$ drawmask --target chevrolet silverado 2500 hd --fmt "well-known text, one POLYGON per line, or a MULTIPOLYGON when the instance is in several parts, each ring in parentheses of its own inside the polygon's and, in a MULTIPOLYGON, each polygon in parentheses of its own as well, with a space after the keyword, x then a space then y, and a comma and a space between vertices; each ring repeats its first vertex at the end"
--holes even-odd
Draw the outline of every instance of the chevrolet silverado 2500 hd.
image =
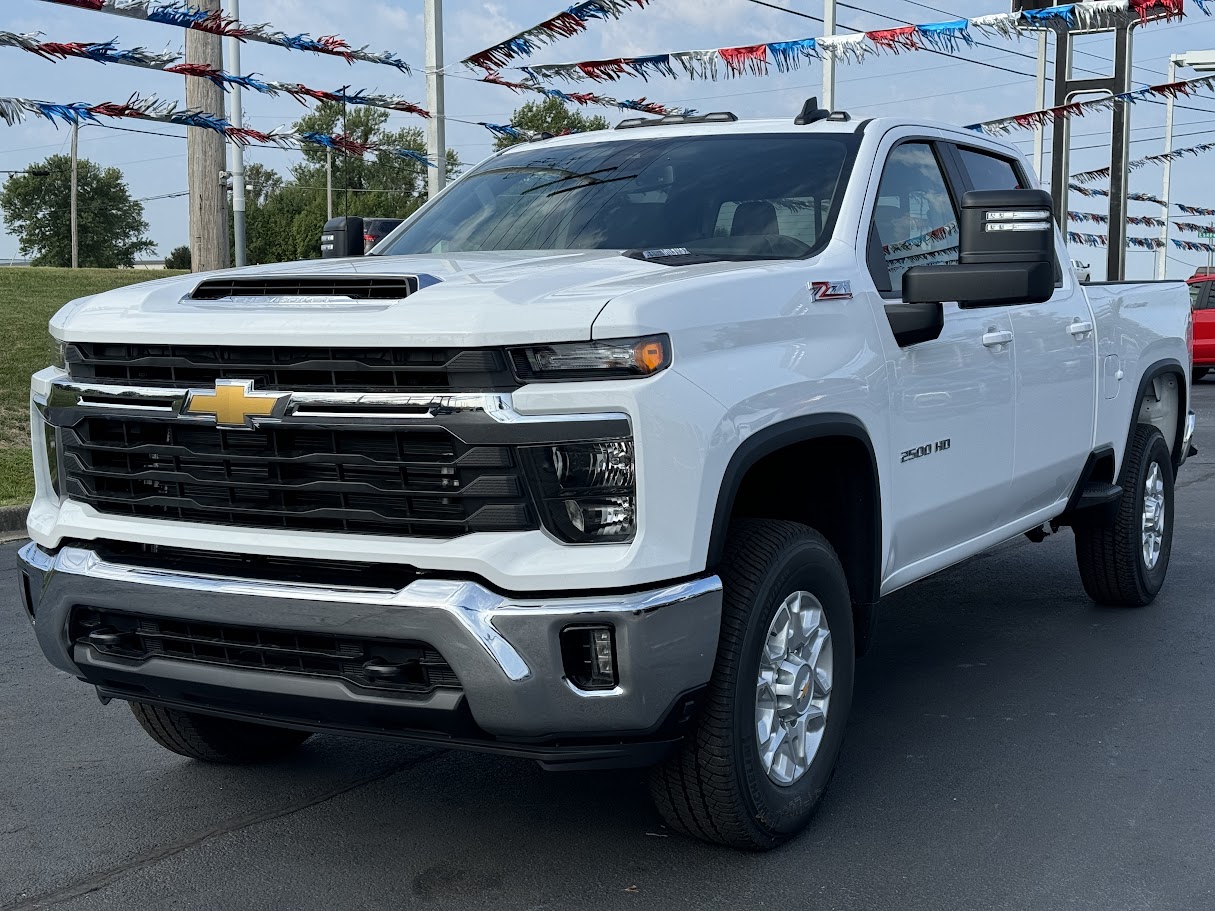
POLYGON ((531 757, 550 767, 652 766, 653 797, 673 828, 741 848, 770 848, 804 827, 828 781, 848 721, 856 654, 865 648, 878 598, 1015 536, 1072 527, 1082 585, 1104 605, 1146 606, 1163 586, 1172 540, 1174 474, 1191 451, 1189 298, 1183 283, 1078 284, 1043 193, 1014 147, 957 128, 903 119, 854 120, 808 107, 796 121, 739 122, 730 114, 642 122, 509 148, 463 175, 365 256, 163 279, 71 302, 50 323, 63 360, 32 378, 36 487, 19 574, 33 630, 51 663, 129 705, 157 743, 197 760, 242 763, 282 754, 318 730, 358 733, 531 757))

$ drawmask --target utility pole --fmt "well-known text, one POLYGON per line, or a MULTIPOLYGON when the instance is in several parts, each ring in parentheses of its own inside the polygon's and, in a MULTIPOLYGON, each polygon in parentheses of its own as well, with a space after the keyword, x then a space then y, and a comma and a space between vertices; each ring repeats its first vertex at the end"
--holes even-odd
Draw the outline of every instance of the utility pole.
MULTIPOLYGON (((823 82, 822 87, 822 107, 829 111, 835 111, 836 95, 836 81, 835 77, 836 65, 834 58, 825 55, 822 61, 823 82)), ((836 28, 836 0, 824 0, 823 32, 825 37, 835 36, 836 28)))
MULTIPOLYGON (((230 168, 232 184, 233 234, 234 265, 240 267, 246 265, 246 186, 243 145, 233 139, 230 143, 230 168)), ((241 87, 237 84, 232 87, 231 122, 237 128, 243 127, 241 87)), ((241 75, 240 54, 240 38, 228 37, 229 65, 233 74, 241 75)), ((227 14, 239 21, 239 0, 228 0, 227 14)))
POLYGON ((70 224, 71 246, 71 269, 79 269, 78 203, 78 137, 79 125, 78 121, 73 121, 72 127, 71 150, 70 183, 70 224))
POLYGON ((436 166, 428 169, 428 198, 432 198, 443 189, 446 179, 445 111, 444 98, 442 0, 425 0, 425 25, 427 106, 432 116, 427 122, 427 153, 436 166))
MULTIPOLYGON (((225 140, 221 134, 201 128, 189 127, 187 133, 188 177, 190 208, 190 242, 192 267, 195 272, 226 268, 229 264, 228 230, 226 194, 222 179, 225 163, 225 140)), ((223 68, 222 40, 219 36, 191 29, 186 32, 186 63, 207 65, 219 69, 223 68)), ((225 93, 208 79, 186 77, 186 104, 188 109, 223 115, 225 93)), ((220 0, 194 0, 199 8, 206 11, 220 11, 220 0)))

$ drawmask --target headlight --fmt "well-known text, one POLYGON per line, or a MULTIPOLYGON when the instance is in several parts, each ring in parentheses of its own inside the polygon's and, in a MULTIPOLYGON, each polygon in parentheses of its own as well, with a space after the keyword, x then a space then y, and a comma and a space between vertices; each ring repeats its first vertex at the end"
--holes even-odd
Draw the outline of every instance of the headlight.
POLYGON ((57 340, 53 340, 55 345, 55 353, 53 362, 53 366, 57 367, 61 369, 66 369, 66 343, 57 340))
POLYGON ((532 477, 545 527, 560 539, 569 543, 610 542, 632 541, 636 528, 635 463, 633 443, 629 439, 524 447, 521 451, 532 477))
POLYGON ((553 344, 514 349, 510 353, 519 380, 567 380, 650 376, 666 368, 670 362, 670 342, 666 335, 637 338, 553 344))

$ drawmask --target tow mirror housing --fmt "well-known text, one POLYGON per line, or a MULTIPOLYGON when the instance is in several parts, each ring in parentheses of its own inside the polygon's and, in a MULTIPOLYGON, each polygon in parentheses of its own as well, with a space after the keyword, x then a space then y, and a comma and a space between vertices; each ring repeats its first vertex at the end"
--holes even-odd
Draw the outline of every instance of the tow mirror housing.
POLYGON ((903 274, 902 300, 907 304, 957 301, 961 306, 971 307, 1045 302, 1053 295, 1057 270, 1054 226, 1050 194, 1041 190, 968 191, 963 198, 959 234, 959 264, 953 265, 912 267, 903 274))
POLYGON ((325 222, 320 241, 321 258, 334 258, 362 256, 365 248, 364 225, 362 217, 335 217, 325 222))

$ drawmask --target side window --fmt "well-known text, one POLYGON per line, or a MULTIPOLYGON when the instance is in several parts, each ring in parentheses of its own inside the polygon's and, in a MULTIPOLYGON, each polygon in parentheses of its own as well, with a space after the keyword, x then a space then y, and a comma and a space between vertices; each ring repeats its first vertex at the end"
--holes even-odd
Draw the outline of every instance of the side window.
POLYGON ((1190 286, 1191 304, 1193 310, 1200 310, 1211 309, 1212 305, 1212 290, 1215 289, 1215 281, 1201 281, 1190 286))
POLYGON ((873 219, 876 241, 873 245, 875 255, 879 244, 892 289, 901 289, 902 274, 911 266, 953 264, 958 260, 957 216, 939 165, 931 147, 926 143, 904 143, 893 150, 886 162, 880 183, 873 219))
POLYGON ((1009 160, 972 149, 959 147, 958 151, 975 190, 1007 190, 1028 188, 1020 179, 1013 163, 1009 160))

